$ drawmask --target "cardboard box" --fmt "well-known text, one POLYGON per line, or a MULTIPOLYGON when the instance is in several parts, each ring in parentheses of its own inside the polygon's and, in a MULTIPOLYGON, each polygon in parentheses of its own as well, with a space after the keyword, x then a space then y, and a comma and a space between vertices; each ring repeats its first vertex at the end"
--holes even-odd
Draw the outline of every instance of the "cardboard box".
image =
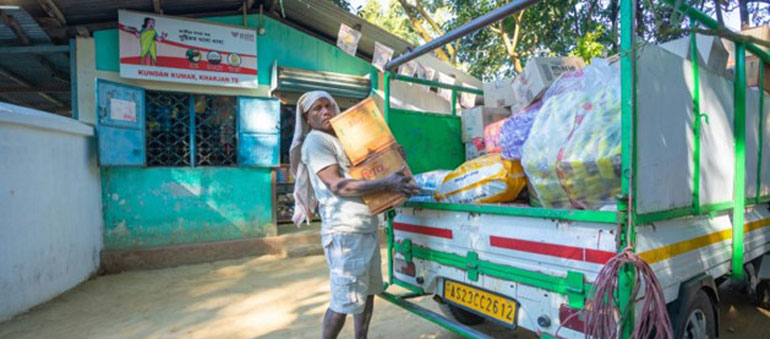
MULTIPOLYGON (((389 147, 374 154, 360 164, 355 166, 350 169, 350 174, 353 179, 362 180, 373 180, 386 178, 402 168, 406 167, 406 174, 412 175, 405 161, 398 150, 398 145, 394 144, 389 147)), ((378 214, 390 208, 407 200, 407 197, 393 192, 383 192, 363 196, 363 201, 367 204, 372 214, 378 214)))
MULTIPOLYGON (((759 87, 759 71, 761 60, 757 57, 752 55, 745 58, 746 70, 746 79, 747 87, 759 87)), ((765 64, 764 69, 764 90, 770 93, 770 65, 765 64)))
MULTIPOLYGON (((740 32, 742 35, 746 35, 762 40, 766 41, 770 41, 770 26, 766 25, 762 25, 764 26, 759 26, 745 29, 740 32)), ((770 47, 758 45, 760 49, 766 52, 770 51, 770 47)))
MULTIPOLYGON (((746 29, 740 32, 740 34, 747 35, 761 40, 770 41, 770 26, 764 25, 766 26, 759 26, 746 29)), ((735 61, 734 54, 734 43, 726 38, 721 39, 727 50, 729 55, 728 59, 727 66, 728 71, 733 70, 735 61)), ((770 48, 765 46, 757 45, 760 49, 766 52, 770 52, 770 48)), ((746 54, 747 58, 751 55, 748 51, 746 54)))
POLYGON ((484 100, 484 106, 493 108, 498 107, 509 107, 514 104, 514 100, 512 90, 512 86, 514 78, 504 78, 489 82, 483 82, 484 100))
POLYGON ((483 138, 478 138, 470 142, 465 142, 465 157, 466 161, 479 157, 483 155, 487 154, 485 144, 483 138))
MULTIPOLYGON (((761 61, 758 57, 751 55, 747 55, 745 59, 746 73, 746 79, 747 87, 759 87, 759 64, 761 61)), ((764 90, 770 94, 770 64, 765 63, 764 72, 764 90)), ((726 72, 727 77, 731 80, 734 80, 734 64, 730 64, 726 72)), ((734 63, 734 60, 729 61, 734 63)))
POLYGON ((510 110, 503 108, 490 108, 488 107, 481 106, 463 110, 461 115, 462 135, 462 142, 471 142, 474 138, 479 138, 483 139, 484 135, 484 128, 490 124, 509 117, 511 114, 510 110))
POLYGON ((346 154, 353 165, 359 164, 373 154, 390 146, 395 144, 395 140, 391 132, 377 106, 373 98, 370 97, 335 117, 331 119, 331 125, 341 143, 346 154))
MULTIPOLYGON (((698 63, 719 74, 724 74, 726 70, 729 57, 729 52, 719 37, 696 34, 696 42, 698 53, 698 63)), ((686 36, 660 45, 660 47, 685 59, 692 60, 691 55, 691 45, 690 37, 686 36)))
POLYGON ((539 99, 552 82, 558 78, 563 73, 584 67, 584 63, 582 59, 578 57, 564 57, 560 58, 540 57, 529 59, 526 66, 519 75, 513 80, 512 87, 514 103, 511 107, 512 112, 517 112, 526 107, 536 100, 539 99))

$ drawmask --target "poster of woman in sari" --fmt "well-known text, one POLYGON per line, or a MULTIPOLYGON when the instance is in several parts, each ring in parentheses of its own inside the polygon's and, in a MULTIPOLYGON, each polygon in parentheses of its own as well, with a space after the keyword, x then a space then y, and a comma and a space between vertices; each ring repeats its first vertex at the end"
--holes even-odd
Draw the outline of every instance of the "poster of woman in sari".
POLYGON ((134 34, 140 41, 140 63, 143 65, 157 65, 157 50, 156 41, 162 41, 166 38, 167 34, 164 32, 160 34, 155 30, 155 21, 153 18, 145 17, 140 31, 135 31, 134 34))

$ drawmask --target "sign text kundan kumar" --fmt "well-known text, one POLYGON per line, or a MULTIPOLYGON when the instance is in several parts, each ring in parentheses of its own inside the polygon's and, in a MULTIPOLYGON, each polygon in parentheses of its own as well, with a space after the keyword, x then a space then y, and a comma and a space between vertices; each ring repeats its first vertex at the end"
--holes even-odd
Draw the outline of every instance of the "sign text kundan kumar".
POLYGON ((201 22, 197 20, 183 19, 153 14, 120 10, 119 15, 120 71, 122 77, 138 79, 197 84, 257 88, 257 31, 240 27, 201 22))

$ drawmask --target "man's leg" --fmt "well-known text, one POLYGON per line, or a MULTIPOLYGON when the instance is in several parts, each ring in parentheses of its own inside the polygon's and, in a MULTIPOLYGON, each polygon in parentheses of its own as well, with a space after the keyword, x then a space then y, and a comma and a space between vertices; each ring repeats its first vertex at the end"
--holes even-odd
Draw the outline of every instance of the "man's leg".
POLYGON ((354 315, 354 323, 355 339, 366 339, 367 337, 369 326, 373 312, 374 295, 369 295, 366 301, 364 311, 360 314, 354 315))
POLYGON ((322 332, 323 339, 336 339, 338 335, 343 327, 345 323, 346 318, 347 314, 338 313, 333 311, 328 307, 323 320, 323 328, 322 332))

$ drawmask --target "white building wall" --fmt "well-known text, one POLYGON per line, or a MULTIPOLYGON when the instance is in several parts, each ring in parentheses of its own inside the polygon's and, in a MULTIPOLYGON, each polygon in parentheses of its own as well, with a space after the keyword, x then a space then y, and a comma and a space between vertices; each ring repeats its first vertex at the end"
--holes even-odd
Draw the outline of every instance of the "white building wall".
POLYGON ((99 255, 102 248, 102 222, 100 180, 97 164, 94 133, 92 127, 68 118, 0 102, 0 321, 8 319, 34 306, 49 300, 89 278, 99 267, 99 255))

